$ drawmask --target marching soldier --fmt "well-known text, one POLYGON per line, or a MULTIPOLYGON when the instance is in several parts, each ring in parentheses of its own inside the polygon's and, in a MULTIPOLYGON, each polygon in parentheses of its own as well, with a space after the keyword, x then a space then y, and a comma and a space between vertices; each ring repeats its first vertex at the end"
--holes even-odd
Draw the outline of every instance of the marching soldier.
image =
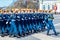
POLYGON ((57 35, 57 33, 54 26, 53 21, 54 17, 53 19, 52 14, 48 14, 48 16, 46 16, 46 21, 45 21, 47 28, 47 35, 49 35, 49 32, 52 27, 52 29, 55 35, 57 35))

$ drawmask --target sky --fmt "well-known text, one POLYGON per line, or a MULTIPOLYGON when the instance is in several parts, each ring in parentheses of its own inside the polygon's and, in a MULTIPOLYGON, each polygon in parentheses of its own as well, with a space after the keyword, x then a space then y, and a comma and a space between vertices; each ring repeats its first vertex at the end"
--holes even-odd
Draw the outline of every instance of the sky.
POLYGON ((58 1, 56 0, 43 0, 46 1, 58 1))
POLYGON ((0 0, 0 7, 6 7, 10 5, 12 5, 12 3, 13 3, 17 0, 0 0))
MULTIPOLYGON (((0 0, 0 7, 6 7, 13 4, 15 1, 18 1, 16 0, 0 0)), ((45 1, 49 1, 47 0, 42 0, 45 1)), ((53 0, 48 0, 51 1, 53 0)))

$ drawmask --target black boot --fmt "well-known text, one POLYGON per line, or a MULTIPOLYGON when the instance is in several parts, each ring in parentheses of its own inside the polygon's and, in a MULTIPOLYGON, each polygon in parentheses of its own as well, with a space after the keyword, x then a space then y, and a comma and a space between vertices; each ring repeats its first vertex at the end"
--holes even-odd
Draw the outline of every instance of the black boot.
POLYGON ((1 33, 1 37, 4 37, 6 35, 2 34, 1 33))
POLYGON ((8 36, 8 33, 4 33, 5 36, 8 36))
POLYGON ((48 31, 47 35, 50 36, 51 36, 51 33, 50 35, 48 31))
POLYGON ((18 36, 17 34, 17 38, 20 38, 19 34, 18 36))
POLYGON ((55 32, 54 35, 57 36, 59 34, 55 32))

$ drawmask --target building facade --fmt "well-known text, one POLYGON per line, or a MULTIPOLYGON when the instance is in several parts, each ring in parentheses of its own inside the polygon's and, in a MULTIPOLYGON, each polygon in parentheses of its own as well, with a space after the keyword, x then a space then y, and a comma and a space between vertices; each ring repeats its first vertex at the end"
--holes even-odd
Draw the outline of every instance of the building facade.
POLYGON ((39 9, 42 10, 51 10, 49 9, 53 10, 54 13, 54 9, 53 6, 56 5, 57 7, 57 8, 56 12, 60 12, 60 6, 59 8, 60 4, 60 1, 58 0, 59 1, 55 0, 48 0, 50 1, 46 0, 43 0, 43 2, 42 4, 42 0, 39 0, 39 9), (45 7, 44 8, 44 6, 45 6, 45 7))

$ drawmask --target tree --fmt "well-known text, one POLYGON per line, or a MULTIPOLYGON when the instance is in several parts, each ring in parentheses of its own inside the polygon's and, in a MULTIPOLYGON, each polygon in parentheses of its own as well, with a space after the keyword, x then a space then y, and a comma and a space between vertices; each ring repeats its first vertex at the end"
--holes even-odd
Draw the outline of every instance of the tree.
MULTIPOLYGON (((38 9, 39 8, 38 5, 38 1, 37 3, 33 2, 35 0, 26 0, 25 2, 22 0, 17 0, 14 4, 14 5, 10 7, 13 8, 11 7, 18 8, 27 8, 34 9, 38 9)), ((9 7, 8 6, 8 8, 9 8, 9 7)))

